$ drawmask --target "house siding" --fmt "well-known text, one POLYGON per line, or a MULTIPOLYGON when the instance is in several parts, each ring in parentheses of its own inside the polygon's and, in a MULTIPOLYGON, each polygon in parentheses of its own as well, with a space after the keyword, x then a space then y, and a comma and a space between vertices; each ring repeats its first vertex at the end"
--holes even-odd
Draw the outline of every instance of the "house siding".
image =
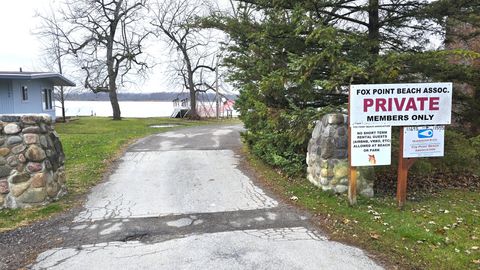
POLYGON ((12 87, 12 82, 9 80, 0 80, 0 114, 9 114, 14 113, 14 101, 12 87))
MULTIPOLYGON (((8 110, 2 111, 0 108, 0 113, 30 114, 34 113, 37 114, 42 113, 50 115, 55 120, 55 108, 52 108, 52 110, 45 110, 43 100, 43 89, 54 89, 53 84, 46 80, 13 80, 10 84, 13 95, 10 101, 14 107, 7 111, 8 110), (28 89, 28 100, 23 102, 22 97, 22 86, 26 86, 28 89)), ((3 82, 0 82, 0 96, 6 94, 4 88, 3 82)))

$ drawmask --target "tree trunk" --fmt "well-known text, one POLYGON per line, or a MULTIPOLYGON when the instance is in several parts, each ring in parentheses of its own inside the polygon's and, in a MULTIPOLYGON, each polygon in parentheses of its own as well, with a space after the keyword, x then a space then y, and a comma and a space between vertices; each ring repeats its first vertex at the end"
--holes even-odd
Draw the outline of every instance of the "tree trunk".
POLYGON ((120 9, 123 3, 123 0, 121 0, 115 5, 114 18, 109 27, 109 34, 107 40, 107 61, 108 83, 108 95, 110 99, 110 103, 112 104, 113 120, 122 120, 120 109, 120 105, 118 104, 117 89, 118 64, 116 68, 115 67, 113 52, 113 45, 115 41, 115 34, 117 30, 117 26, 120 20, 120 9))
MULTIPOLYGON (((60 86, 60 100, 62 112, 62 118, 64 123, 66 123, 65 106, 65 99, 64 90, 63 86, 60 86)), ((60 74, 63 75, 63 67, 61 58, 60 45, 57 38, 56 50, 57 58, 57 59, 59 71, 60 74)))
POLYGON ((114 60, 113 53, 114 39, 118 22, 119 20, 118 14, 119 12, 119 8, 124 0, 120 0, 115 11, 115 15, 116 21, 112 22, 110 26, 110 33, 108 37, 106 54, 107 58, 108 85, 110 102, 111 102, 113 115, 113 120, 121 120, 121 114, 120 107, 118 101, 117 93, 116 80, 118 72, 118 65, 116 70, 114 67, 114 60))
POLYGON ((380 34, 379 11, 379 0, 369 0, 368 13, 369 17, 368 28, 369 51, 370 53, 369 62, 368 60, 370 66, 369 70, 369 83, 376 83, 376 77, 374 66, 377 60, 377 58, 380 52, 380 34))
MULTIPOLYGON (((113 66, 112 45, 107 46, 107 61, 108 77, 108 81, 109 97, 112 107, 113 116, 113 120, 121 120, 121 114, 120 107, 118 102, 116 82, 116 73, 113 66)), ((112 44, 113 44, 113 38, 112 40, 112 44)))
POLYGON ((194 77, 194 71, 193 73, 191 62, 186 47, 181 47, 181 49, 187 68, 187 81, 190 94, 190 118, 194 120, 199 120, 200 118, 197 111, 196 96, 195 85, 193 75, 194 77))
POLYGON ((60 99, 62 114, 62 118, 64 123, 66 123, 65 105, 65 99, 63 86, 60 86, 60 99))
POLYGON ((369 16, 368 31, 368 36, 370 43, 370 52, 375 59, 375 56, 379 55, 380 49, 380 34, 379 11, 379 0, 369 0, 369 7, 368 12, 369 16))
POLYGON ((109 79, 109 88, 110 88, 109 92, 109 96, 112 107, 113 115, 113 120, 121 120, 121 113, 116 90, 116 84, 115 79, 109 79))
POLYGON ((197 110, 196 93, 194 84, 193 80, 190 75, 189 74, 188 83, 189 81, 190 99, 190 118, 194 120, 196 120, 200 119, 200 116, 198 114, 197 110))
POLYGON ((113 113, 113 120, 121 120, 121 113, 118 101, 117 94, 115 91, 111 91, 110 93, 109 91, 109 95, 112 107, 113 113))

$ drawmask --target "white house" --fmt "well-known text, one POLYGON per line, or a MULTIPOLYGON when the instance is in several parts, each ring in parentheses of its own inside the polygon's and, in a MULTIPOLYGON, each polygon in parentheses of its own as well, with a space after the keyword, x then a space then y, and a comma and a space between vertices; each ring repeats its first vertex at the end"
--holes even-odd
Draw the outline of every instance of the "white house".
POLYGON ((47 114, 56 119, 54 103, 54 86, 76 86, 73 82, 58 73, 36 72, 4 72, 0 71, 0 114, 47 114))

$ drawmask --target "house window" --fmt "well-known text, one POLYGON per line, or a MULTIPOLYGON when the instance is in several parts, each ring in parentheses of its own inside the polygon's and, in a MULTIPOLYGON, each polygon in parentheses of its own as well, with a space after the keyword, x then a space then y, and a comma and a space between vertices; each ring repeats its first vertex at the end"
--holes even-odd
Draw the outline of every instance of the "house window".
POLYGON ((28 101, 28 90, 27 86, 22 86, 22 101, 28 101))
POLYGON ((44 89, 43 92, 43 97, 44 109, 47 110, 52 110, 53 108, 52 93, 52 89, 44 89))

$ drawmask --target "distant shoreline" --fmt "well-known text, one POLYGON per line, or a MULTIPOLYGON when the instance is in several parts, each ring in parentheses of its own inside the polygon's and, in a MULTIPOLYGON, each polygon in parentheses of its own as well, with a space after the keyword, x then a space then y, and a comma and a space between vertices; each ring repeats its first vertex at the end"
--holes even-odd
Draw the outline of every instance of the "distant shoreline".
MULTIPOLYGON (((189 98, 189 93, 163 92, 159 92, 157 93, 118 93, 118 100, 121 101, 155 102, 155 101, 162 102, 171 102, 175 99, 182 99, 189 98)), ((67 94, 65 100, 70 101, 110 101, 108 93, 100 93, 96 94, 91 92, 84 92, 80 93, 71 93, 67 94)), ((216 95, 212 93, 204 94, 203 98, 213 100, 216 95)), ((225 95, 232 100, 236 100, 237 96, 235 95, 225 95)))
MULTIPOLYGON (((173 101, 136 101, 119 101, 119 105, 121 109, 122 116, 125 117, 141 118, 150 117, 170 117, 175 110, 173 101)), ((97 116, 108 117, 112 115, 112 108, 110 102, 106 100, 84 101, 85 100, 75 101, 67 100, 65 103, 66 112, 65 110, 66 116, 97 116)), ((200 111, 206 111, 209 107, 213 117, 214 107, 215 107, 214 103, 204 103, 207 107, 200 111)), ((57 101, 56 111, 57 117, 63 114, 57 101)), ((239 115, 234 109, 233 114, 234 116, 239 115)))
MULTIPOLYGON (((122 99, 118 99, 119 102, 172 102, 172 100, 134 100, 122 99)), ((105 99, 65 99, 65 101, 84 101, 101 102, 108 102, 111 100, 105 99)))

